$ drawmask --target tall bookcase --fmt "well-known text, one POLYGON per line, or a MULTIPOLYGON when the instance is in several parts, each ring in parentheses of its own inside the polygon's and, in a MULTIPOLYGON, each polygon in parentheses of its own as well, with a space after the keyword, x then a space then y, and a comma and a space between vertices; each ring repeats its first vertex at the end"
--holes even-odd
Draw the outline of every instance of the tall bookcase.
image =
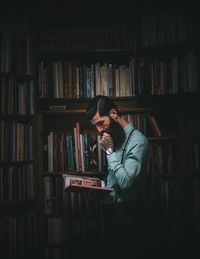
MULTIPOLYGON (((69 104, 73 106, 75 110, 53 111, 41 111, 37 116, 37 129, 39 153, 38 169, 40 172, 39 181, 41 194, 43 199, 40 209, 41 225, 40 229, 41 233, 40 236, 43 246, 41 252, 46 259, 52 256, 60 258, 65 258, 71 256, 72 250, 72 245, 84 243, 88 236, 86 229, 86 225, 89 226, 87 221, 90 219, 95 224, 102 224, 101 219, 100 211, 99 202, 94 200, 91 205, 88 192, 83 193, 69 192, 64 191, 64 185, 63 174, 70 174, 92 176, 104 178, 103 172, 91 171, 88 169, 83 172, 76 172, 76 162, 74 150, 74 129, 76 122, 80 123, 82 129, 83 127, 91 130, 89 123, 85 122, 84 113, 84 108, 78 109, 73 103, 73 101, 68 100, 69 104), (68 149, 71 144, 72 149, 68 149)), ((92 230, 92 225, 88 229, 92 230)), ((93 141, 96 140, 94 135, 93 141)), ((74 246, 75 252, 77 252, 74 246)), ((96 234, 96 239, 98 238, 96 234)))
MULTIPOLYGON (((98 166, 95 172, 87 171, 79 172, 75 169, 70 169, 60 164, 60 146, 63 148, 60 136, 73 135, 73 129, 76 122, 80 122, 82 133, 88 133, 96 137, 95 129, 86 121, 84 113, 89 100, 97 94, 104 94, 113 98, 118 105, 121 112, 149 137, 150 145, 149 170, 146 180, 142 202, 143 209, 160 220, 164 219, 169 228, 171 239, 174 231, 170 221, 171 217, 179 223, 180 215, 193 216, 194 210, 199 211, 198 203, 199 191, 199 134, 197 130, 193 138, 193 122, 197 128, 198 120, 192 113, 198 110, 199 84, 199 50, 197 42, 199 41, 199 22, 196 14, 189 11, 178 12, 148 13, 144 15, 136 15, 135 20, 125 19, 121 22, 104 22, 93 25, 86 23, 44 28, 39 32, 38 89, 37 144, 38 196, 43 197, 39 207, 41 251, 46 258, 63 258, 72 252, 70 244, 85 244, 84 240, 93 236, 93 231, 102 232, 101 238, 103 238, 103 221, 98 222, 98 216, 94 213, 95 224, 91 215, 86 213, 83 218, 83 194, 66 194, 62 188, 62 173, 87 174, 104 177, 104 169, 101 173, 98 166), (48 139, 51 134, 54 144, 54 148, 52 152, 57 154, 52 161, 57 166, 49 171, 48 149, 50 151, 48 139), (154 116, 161 131, 161 135, 154 128, 150 115, 154 116), (77 216, 70 217, 73 210, 78 211, 77 216), (195 156, 190 155, 190 149, 195 156), (71 232, 69 226, 73 226, 71 232), (194 206, 190 206, 191 201, 194 206)), ((96 204, 99 213, 101 208, 96 204)))
POLYGON ((35 197, 35 159, 34 136, 34 80, 32 67, 33 53, 32 37, 27 33, 14 27, 6 26, 1 26, 0 29, 0 256, 3 258, 21 258, 34 257, 36 245, 36 220, 35 197))

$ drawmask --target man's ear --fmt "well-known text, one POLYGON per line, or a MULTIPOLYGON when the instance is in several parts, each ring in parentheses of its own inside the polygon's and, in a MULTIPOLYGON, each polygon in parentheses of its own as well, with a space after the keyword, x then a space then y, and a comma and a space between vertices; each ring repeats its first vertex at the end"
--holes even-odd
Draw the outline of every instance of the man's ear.
POLYGON ((115 120, 117 120, 118 116, 118 114, 116 109, 112 108, 110 111, 110 116, 115 120))

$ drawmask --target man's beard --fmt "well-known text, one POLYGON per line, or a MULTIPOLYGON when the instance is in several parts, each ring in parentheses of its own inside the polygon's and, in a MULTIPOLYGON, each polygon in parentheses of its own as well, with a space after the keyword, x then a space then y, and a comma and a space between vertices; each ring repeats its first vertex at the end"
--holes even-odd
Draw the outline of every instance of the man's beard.
POLYGON ((109 116, 110 120, 110 126, 104 131, 109 134, 110 134, 112 138, 114 143, 114 147, 115 149, 119 149, 121 147, 124 142, 126 136, 123 128, 121 125, 109 116))

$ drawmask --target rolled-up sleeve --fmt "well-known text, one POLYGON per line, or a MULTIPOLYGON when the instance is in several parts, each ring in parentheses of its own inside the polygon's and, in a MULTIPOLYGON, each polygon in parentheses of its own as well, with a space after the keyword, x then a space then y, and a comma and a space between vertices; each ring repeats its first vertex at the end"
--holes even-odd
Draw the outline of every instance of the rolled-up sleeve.
POLYGON ((114 152, 110 155, 107 156, 108 164, 109 168, 111 169, 112 173, 116 179, 117 183, 121 190, 124 190, 128 188, 138 184, 143 176, 144 168, 147 164, 148 152, 148 140, 146 137, 138 138, 140 139, 135 138, 135 140, 132 138, 129 145, 127 146, 127 150, 126 150, 123 163, 120 161, 116 153, 117 152, 114 152))

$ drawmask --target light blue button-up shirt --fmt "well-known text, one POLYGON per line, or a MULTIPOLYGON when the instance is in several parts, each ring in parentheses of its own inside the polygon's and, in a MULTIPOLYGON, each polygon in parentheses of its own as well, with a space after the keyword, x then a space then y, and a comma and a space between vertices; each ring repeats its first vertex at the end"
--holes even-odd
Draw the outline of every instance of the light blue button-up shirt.
POLYGON ((111 154, 107 155, 108 167, 108 173, 106 187, 113 188, 113 190, 105 199, 105 203, 111 203, 115 202, 119 203, 123 202, 134 201, 136 200, 137 194, 141 187, 144 181, 144 176, 147 170, 148 162, 148 154, 149 148, 148 139, 138 130, 133 127, 132 123, 130 123, 124 127, 126 138, 122 147, 111 154), (123 158, 123 163, 122 160, 122 154, 125 147, 123 158))

